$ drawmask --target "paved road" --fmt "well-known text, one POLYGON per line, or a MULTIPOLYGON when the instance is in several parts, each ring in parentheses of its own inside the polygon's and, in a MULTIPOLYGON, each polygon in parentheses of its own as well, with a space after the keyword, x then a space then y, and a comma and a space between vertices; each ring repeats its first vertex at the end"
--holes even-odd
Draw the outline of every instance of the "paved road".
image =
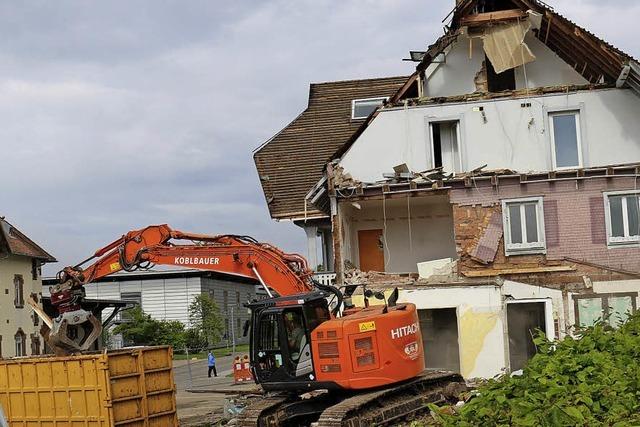
POLYGON ((225 406, 229 400, 234 398, 231 392, 236 390, 240 392, 258 388, 253 382, 241 385, 234 385, 232 375, 232 363, 236 356, 217 357, 217 365, 218 377, 207 378, 207 360, 174 360, 174 377, 177 389, 177 405, 178 415, 181 421, 181 425, 188 425, 211 420, 214 416, 219 417, 223 412, 225 406), (187 392, 186 389, 201 390, 218 390, 225 391, 225 393, 197 393, 187 392))

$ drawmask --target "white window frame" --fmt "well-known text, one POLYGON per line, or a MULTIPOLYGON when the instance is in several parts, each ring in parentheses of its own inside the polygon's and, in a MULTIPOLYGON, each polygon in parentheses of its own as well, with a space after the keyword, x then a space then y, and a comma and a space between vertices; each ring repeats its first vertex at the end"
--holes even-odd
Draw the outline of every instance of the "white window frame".
POLYGON ((548 112, 548 121, 550 134, 551 148, 552 164, 554 170, 568 170, 582 168, 584 163, 583 160, 582 146, 583 144, 582 140, 581 115, 581 109, 579 108, 572 109, 551 111, 548 112), (554 124, 553 116, 573 115, 574 117, 576 128, 577 147, 578 155, 578 165, 572 166, 558 166, 556 156, 556 148, 554 124))
POLYGON ((351 119, 354 120, 362 120, 367 118, 369 116, 360 116, 356 117, 355 114, 355 107, 357 102, 374 101, 382 101, 383 104, 387 99, 388 101, 388 97, 371 97, 373 98, 369 98, 355 99, 351 101, 351 119))
POLYGON ((26 346, 26 338, 25 334, 17 333, 14 337, 15 345, 15 353, 16 357, 26 356, 27 355, 26 346))
POLYGON ((437 118, 428 118, 426 122, 429 142, 429 150, 430 157, 428 160, 431 168, 435 168, 435 152, 433 130, 433 125, 438 124, 454 122, 456 123, 456 137, 457 153, 455 161, 457 163, 454 168, 459 170, 445 171, 443 172, 454 173, 459 173, 464 171, 462 153, 462 119, 458 116, 451 116, 453 117, 437 118))
MULTIPOLYGON (((603 192, 607 238, 607 245, 610 247, 617 247, 640 246, 640 237, 636 236, 613 237, 612 232, 611 215, 609 199, 610 196, 631 196, 635 195, 640 197, 640 190, 623 190, 621 191, 603 192)), ((628 222, 627 205, 626 198, 622 198, 622 204, 623 226, 626 235, 627 234, 629 225, 628 222)))
POLYGON ((546 254, 546 244, 544 218, 543 197, 530 197, 528 198, 507 199, 501 200, 502 206, 504 241, 505 256, 529 254, 546 254), (510 222, 509 213, 507 207, 512 204, 521 204, 521 222, 520 226, 522 231, 523 243, 511 243, 510 226, 510 222), (539 242, 526 242, 526 220, 524 212, 524 204, 536 202, 536 217, 539 242))

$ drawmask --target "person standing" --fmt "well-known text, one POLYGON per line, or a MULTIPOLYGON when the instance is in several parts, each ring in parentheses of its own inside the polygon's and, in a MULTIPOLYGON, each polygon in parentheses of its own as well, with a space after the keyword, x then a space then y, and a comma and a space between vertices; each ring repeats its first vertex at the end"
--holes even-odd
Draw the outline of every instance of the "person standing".
POLYGON ((208 375, 209 379, 211 376, 212 370, 213 372, 215 377, 217 377, 216 365, 216 361, 215 357, 212 352, 213 351, 209 351, 208 356, 208 375))

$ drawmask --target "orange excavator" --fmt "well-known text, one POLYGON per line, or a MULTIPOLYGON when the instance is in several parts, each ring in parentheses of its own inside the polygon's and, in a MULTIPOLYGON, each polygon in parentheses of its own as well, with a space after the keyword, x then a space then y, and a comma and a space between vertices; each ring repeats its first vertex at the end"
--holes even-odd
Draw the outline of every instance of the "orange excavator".
MULTIPOLYGON (((322 425, 348 425, 348 419, 361 418, 362 409, 384 396, 395 402, 382 416, 384 405, 376 404, 374 419, 387 422, 424 407, 428 401, 446 398, 445 388, 451 390, 451 384, 460 384, 460 377, 449 372, 424 372, 424 354, 416 307, 410 303, 397 303, 397 291, 383 304, 358 308, 345 304, 341 289, 314 281, 305 259, 297 254, 288 254, 269 244, 258 242, 249 236, 231 235, 202 235, 173 230, 167 225, 154 225, 127 233, 76 266, 64 268, 58 275, 58 284, 51 288, 51 300, 58 313, 48 338, 50 346, 58 352, 72 353, 87 350, 102 332, 101 324, 92 314, 80 308, 85 294, 84 285, 116 272, 150 268, 154 265, 170 265, 225 273, 252 278, 266 289, 268 298, 246 304, 251 311, 250 332, 250 349, 251 369, 256 382, 266 391, 275 394, 246 409, 242 417, 244 425, 298 425, 303 420, 312 420, 322 425), (302 399, 291 396, 312 391, 313 398, 302 399)), ((366 290, 365 301, 373 292, 366 290)))

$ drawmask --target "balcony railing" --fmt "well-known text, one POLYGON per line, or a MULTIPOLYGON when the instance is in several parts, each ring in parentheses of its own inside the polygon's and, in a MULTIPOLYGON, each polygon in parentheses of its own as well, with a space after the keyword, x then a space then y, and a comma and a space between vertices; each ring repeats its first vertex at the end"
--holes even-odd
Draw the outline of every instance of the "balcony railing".
POLYGON ((334 272, 318 272, 313 275, 313 279, 324 285, 334 285, 335 283, 336 273, 334 272))

